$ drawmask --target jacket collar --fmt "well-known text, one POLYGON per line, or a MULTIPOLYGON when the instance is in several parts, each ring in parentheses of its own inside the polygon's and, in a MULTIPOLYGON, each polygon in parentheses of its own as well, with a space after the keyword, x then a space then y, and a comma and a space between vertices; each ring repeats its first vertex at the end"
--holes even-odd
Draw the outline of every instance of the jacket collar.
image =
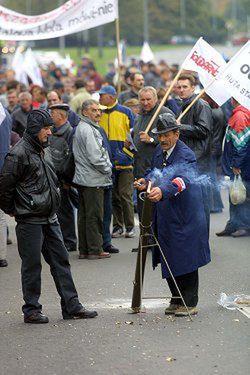
POLYGON ((108 107, 103 111, 106 112, 108 113, 113 111, 118 104, 118 100, 116 99, 115 103, 111 106, 108 107))
POLYGON ((54 126, 52 131, 53 135, 60 136, 62 136, 70 127, 71 129, 71 126, 69 122, 67 120, 67 122, 58 128, 57 128, 54 126))
POLYGON ((44 152, 44 149, 40 143, 33 138, 28 134, 25 132, 23 136, 24 141, 36 152, 40 154, 42 152, 44 152))
POLYGON ((92 126, 93 126, 98 129, 99 127, 98 123, 97 123, 93 121, 89 118, 85 116, 83 116, 81 115, 80 117, 83 122, 87 123, 92 126))
MULTIPOLYGON (((177 140, 176 144, 172 152, 168 158, 167 157, 166 164, 168 165, 172 163, 178 150, 180 142, 181 141, 177 140)), ((156 157, 159 158, 163 158, 163 151, 161 147, 159 146, 157 149, 156 153, 156 157)))

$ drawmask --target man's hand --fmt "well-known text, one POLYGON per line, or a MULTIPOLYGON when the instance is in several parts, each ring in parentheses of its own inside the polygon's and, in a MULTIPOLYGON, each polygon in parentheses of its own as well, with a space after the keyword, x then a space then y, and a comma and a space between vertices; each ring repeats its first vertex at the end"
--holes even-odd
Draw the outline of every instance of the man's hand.
POLYGON ((141 191, 145 190, 147 186, 146 181, 144 178, 140 178, 140 179, 134 181, 134 188, 138 189, 137 190, 141 191))
POLYGON ((159 202, 162 198, 163 195, 161 189, 158 187, 153 187, 151 191, 147 196, 150 201, 155 202, 159 202))
POLYGON ((234 175, 240 175, 241 173, 241 169, 239 168, 232 167, 234 168, 232 168, 234 175))
POLYGON ((140 140, 140 141, 146 143, 150 143, 150 136, 146 133, 142 131, 139 132, 140 140))

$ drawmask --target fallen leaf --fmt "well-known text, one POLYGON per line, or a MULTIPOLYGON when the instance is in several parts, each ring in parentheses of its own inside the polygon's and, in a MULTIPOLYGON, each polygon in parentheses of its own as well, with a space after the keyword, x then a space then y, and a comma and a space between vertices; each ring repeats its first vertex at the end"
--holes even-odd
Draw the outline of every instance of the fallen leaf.
POLYGON ((125 324, 132 325, 135 323, 132 321, 125 321, 125 324))

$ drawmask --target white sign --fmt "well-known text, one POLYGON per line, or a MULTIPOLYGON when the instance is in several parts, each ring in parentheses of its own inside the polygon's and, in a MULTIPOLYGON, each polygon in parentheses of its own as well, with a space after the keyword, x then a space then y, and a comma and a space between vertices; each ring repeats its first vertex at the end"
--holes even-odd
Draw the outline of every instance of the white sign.
POLYGON ((226 91, 222 83, 216 80, 216 78, 221 71, 226 67, 226 63, 222 56, 211 46, 201 37, 196 43, 192 49, 182 65, 183 69, 194 71, 198 73, 200 81, 205 89, 213 80, 214 82, 211 86, 206 89, 207 94, 220 105, 221 105, 225 102, 231 97, 230 93, 226 91))
POLYGON ((226 69, 222 72, 218 78, 223 85, 226 90, 242 105, 250 110, 250 41, 248 41, 232 58, 227 65, 226 69))
POLYGON ((114 21, 118 16, 118 0, 69 0, 58 8, 50 12, 41 15, 33 16, 28 16, 15 12, 0 5, 0 39, 7 40, 14 40, 18 41, 23 40, 37 40, 53 38, 74 33, 114 21))

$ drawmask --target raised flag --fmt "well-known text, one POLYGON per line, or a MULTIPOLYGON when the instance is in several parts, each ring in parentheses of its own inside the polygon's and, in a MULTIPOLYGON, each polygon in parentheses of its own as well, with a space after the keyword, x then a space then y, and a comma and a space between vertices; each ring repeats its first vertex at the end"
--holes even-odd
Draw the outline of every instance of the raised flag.
POLYGON ((225 69, 218 77, 219 81, 230 94, 233 97, 242 105, 248 109, 250 109, 250 41, 248 41, 232 58, 227 65, 225 69))
POLYGON ((230 93, 226 91, 222 83, 216 80, 216 78, 222 70, 226 68, 226 63, 221 54, 210 45, 201 37, 198 40, 184 61, 182 65, 182 69, 194 71, 198 73, 200 81, 205 89, 206 93, 220 106, 226 102, 230 97, 230 93))
POLYGON ((32 81, 33 84, 36 84, 42 87, 43 85, 43 83, 40 69, 35 57, 31 49, 29 47, 26 52, 25 52, 23 64, 23 69, 28 76, 29 76, 32 81))
POLYGON ((19 47, 17 48, 12 61, 12 67, 15 72, 15 76, 16 80, 26 85, 28 85, 28 79, 26 74, 24 70, 24 55, 23 55, 21 47, 19 47))

